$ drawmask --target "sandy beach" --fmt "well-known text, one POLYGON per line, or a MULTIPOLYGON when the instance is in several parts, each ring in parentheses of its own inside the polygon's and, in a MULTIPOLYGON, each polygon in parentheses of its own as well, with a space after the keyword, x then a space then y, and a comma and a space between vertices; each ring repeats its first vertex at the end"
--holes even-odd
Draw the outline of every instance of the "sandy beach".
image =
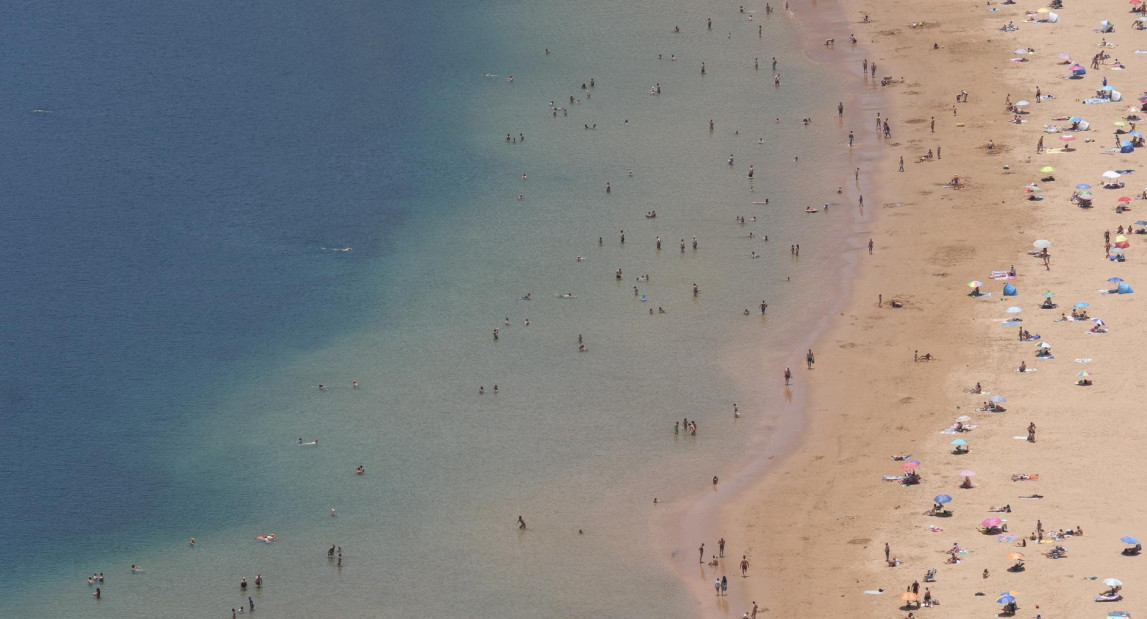
MULTIPOLYGON (((1113 277, 1140 284, 1136 235, 1129 235, 1126 263, 1107 260, 1103 234, 1144 218, 1142 172, 1121 175, 1124 189, 1103 189, 1104 171, 1136 169, 1137 153, 1111 153, 1115 132, 1137 109, 1145 65, 1135 48, 1147 46, 1127 2, 1078 3, 1057 10, 1059 23, 1031 23, 1040 3, 950 5, 846 0, 844 12, 877 69, 875 80, 856 66, 856 84, 883 91, 890 108, 847 113, 845 124, 884 155, 878 173, 879 212, 870 232, 874 249, 864 250, 850 305, 816 347, 815 370, 793 358, 795 389, 808 393, 810 422, 800 447, 751 490, 725 508, 724 528, 753 564, 746 591, 769 616, 937 616, 988 616, 1005 610, 1000 594, 1015 591, 1016 616, 1098 616, 1137 608, 1135 588, 1147 571, 1142 558, 1122 556, 1121 536, 1145 536, 1137 517, 1145 482, 1112 457, 1130 452, 1145 429, 1134 403, 1142 382, 1135 367, 1141 341, 1136 295, 1105 295, 1113 277), (1091 321, 1055 321, 1078 303, 1108 324, 1109 333, 1093 334, 1091 321), (890 457, 909 454, 919 463, 920 484, 907 486, 881 477, 902 475, 904 463, 890 457), (915 582, 938 604, 911 610, 898 596, 915 582), (1074 115, 1088 120, 1092 131, 1072 132, 1071 150, 1046 125, 1069 128, 1074 115), (1127 583, 1129 600, 1097 603, 1110 577, 1127 583), (975 411, 991 396, 968 392, 975 385, 1007 399, 1002 414, 975 411), (1125 96, 1121 102, 1083 104, 1104 85, 1104 78, 1125 96), (1094 208, 1082 209, 1070 200, 1077 184, 1093 185, 1094 208), (949 517, 928 515, 936 495, 950 494, 949 517), (1050 265, 1029 253, 1038 239, 1050 240, 1050 265), (891 138, 876 140, 875 113, 891 120, 891 138), (982 520, 1000 517, 1008 532, 982 533, 982 520), (1015 266, 1015 280, 993 281, 990 274, 1015 266), (1029 100, 1018 124, 1006 105, 1029 100), (1065 79, 1075 61, 1088 69, 1083 79, 1065 79), (1011 571, 1010 552, 1024 554, 1024 571, 1011 571), (1055 359, 1036 358, 1038 343, 1048 341, 1055 359), (1078 527, 1084 533, 1052 541, 1053 533, 1078 527), (1131 197, 1130 212, 1114 212, 1121 196, 1131 197), (990 296, 968 297, 975 279, 990 296), (943 433, 961 418, 971 431, 943 433), (1110 54, 1098 70, 1090 68, 1093 55, 1110 54), (969 453, 955 454, 954 439, 966 440, 969 453), (1115 32, 1098 32, 1103 19, 1115 21, 1115 32), (1048 291, 1057 309, 1038 309, 1048 291), (1067 550, 1060 560, 1045 556, 1058 545, 1067 550), (1088 372, 1093 385, 1077 386, 1079 372, 1088 372), (1003 297, 1004 283, 1013 283, 1019 294, 1003 297), (1042 338, 1020 342, 1020 328, 1042 338), (1042 190, 1033 201, 1025 187, 1033 183, 1042 190), (1027 440, 1029 424, 1036 425, 1035 442, 1027 440), (966 470, 975 488, 961 488, 966 470), (899 566, 885 561, 885 543, 899 566), (944 186, 958 174, 962 188, 944 186), (1049 151, 1036 154, 1041 135, 1049 151), (1013 21, 1017 31, 1000 31, 1013 21)), ((752 604, 746 604, 708 614, 740 617, 752 604)), ((780 368, 767 367, 761 376, 780 383, 780 368)))

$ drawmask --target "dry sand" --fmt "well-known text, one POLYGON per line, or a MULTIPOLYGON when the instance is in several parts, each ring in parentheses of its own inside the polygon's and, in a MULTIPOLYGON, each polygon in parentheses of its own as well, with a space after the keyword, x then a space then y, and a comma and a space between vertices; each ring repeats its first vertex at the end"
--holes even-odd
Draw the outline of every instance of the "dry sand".
MULTIPOLYGON (((1130 213, 1114 213, 1117 197, 1138 195, 1147 183, 1147 166, 1126 177, 1125 191, 1101 189, 1104 170, 1139 167, 1142 154, 1108 154, 1117 122, 1147 86, 1147 56, 1132 53, 1147 46, 1147 31, 1133 30, 1126 0, 1067 1, 1057 24, 1026 24, 1024 12, 1042 4, 944 3, 901 0, 844 0, 846 14, 882 74, 906 80, 886 88, 893 137, 876 145, 887 154, 880 170, 880 213, 871 229, 876 251, 863 259, 850 307, 818 346, 816 369, 807 372, 801 359, 792 359, 796 388, 809 391, 810 425, 800 448, 724 512, 725 531, 738 557, 746 546, 753 568, 744 585, 770 617, 906 616, 897 595, 917 579, 941 604, 915 611, 918 617, 991 616, 1001 610, 996 597, 1006 590, 1018 591, 1019 617, 1104 617, 1108 611, 1142 609, 1147 591, 1147 557, 1121 557, 1123 534, 1147 538, 1147 525, 1141 516, 1147 484, 1134 465, 1136 445, 1147 429, 1138 403, 1144 384, 1139 367, 1145 335, 1139 295, 1147 293, 1141 236, 1132 236, 1125 264, 1105 260, 1103 232, 1147 217, 1147 202, 1135 200, 1130 213), (1042 555, 1054 545, 1028 542, 1026 549, 979 532, 979 522, 1000 515, 1020 539, 1035 531, 1037 518, 1048 531, 1080 526, 1086 534, 1063 542, 1069 558, 1054 560, 1042 555), (1046 123, 1076 114, 1092 122, 1092 131, 1076 134, 1075 151, 1036 155, 1035 146, 1046 123), (1018 328, 1000 325, 1012 305, 1022 307, 1023 327, 1052 343, 1055 360, 1036 360, 1036 343, 1018 341, 1018 328), (1069 81, 1059 52, 1086 66, 1104 38, 1114 44, 1108 66, 1069 81), (1107 320, 1110 334, 1088 335, 1089 323, 1052 321, 1076 301, 1090 302, 1089 313, 1107 320), (921 461, 922 484, 909 487, 880 480, 901 470, 889 455, 905 453, 921 461), (939 433, 965 414, 979 427, 965 434, 971 453, 953 456, 950 435, 939 433), (987 398, 966 392, 977 380, 989 391, 1007 396, 1005 414, 973 412, 987 398), (1005 298, 988 274, 1016 265, 1019 296, 1005 298), (1105 76, 1126 98, 1120 103, 1084 105, 1105 76), (1124 580, 1124 602, 1100 604, 1093 601, 1108 576, 1124 580), (1047 164, 1055 167, 1055 182, 1042 183, 1044 201, 1027 201, 1024 189, 1047 164), (1097 293, 1115 274, 1144 289, 1138 294, 1105 297, 1097 293), (1068 201, 1075 183, 1094 185, 1095 209, 1083 210, 1068 201), (1033 101, 1022 125, 1010 123, 1004 97, 1033 101), (951 494, 951 518, 925 516, 935 494, 951 494), (1051 269, 1027 253, 1036 239, 1051 239, 1051 269), (946 552, 956 542, 969 551, 958 565, 945 564, 946 552), (1014 549, 1027 555, 1026 572, 1007 572, 1014 549), (984 280, 988 298, 969 299, 969 280, 984 280), (1046 290, 1055 291, 1060 310, 1037 310, 1046 290), (976 489, 959 489, 963 469, 975 470, 976 489), (940 145, 943 159, 915 164, 916 158, 940 145), (883 551, 886 541, 903 564, 887 568, 883 551), (1094 387, 1073 385, 1080 370, 1093 372, 1094 387), (1114 34, 1095 33, 1102 18, 1117 22, 1114 34), (941 187, 955 174, 969 185, 959 191, 941 187), (1013 473, 1039 473, 1039 481, 1012 482, 1013 473), (1031 47, 1029 62, 1014 63, 1014 50, 1031 47), (1031 421, 1038 426, 1037 443, 1022 440, 1031 421), (937 356, 934 362, 913 362, 915 350, 937 356), (992 514, 989 506, 1011 504, 1012 514, 992 514), (936 583, 923 583, 926 569, 937 568, 936 583), (1035 87, 1055 98, 1036 104, 1035 87), (1021 26, 1016 33, 998 30, 1010 20, 1021 26), (1128 67, 1123 72, 1109 67, 1116 57, 1128 67), (968 90, 968 103, 955 103, 959 91, 968 90), (887 307, 892 298, 904 302, 902 310, 887 307), (1036 373, 1018 373, 1021 360, 1036 373), (1037 492, 1042 500, 1019 499, 1037 492)), ((875 110, 849 110, 845 119, 872 144, 875 110)), ((794 11, 832 10, 794 1, 794 11)), ((717 614, 740 617, 745 609, 734 606, 717 614)), ((766 381, 780 373, 772 367, 761 370, 766 381)), ((1045 144, 1058 149, 1058 135, 1047 135, 1045 144)), ((848 33, 824 33, 842 41, 848 33)))

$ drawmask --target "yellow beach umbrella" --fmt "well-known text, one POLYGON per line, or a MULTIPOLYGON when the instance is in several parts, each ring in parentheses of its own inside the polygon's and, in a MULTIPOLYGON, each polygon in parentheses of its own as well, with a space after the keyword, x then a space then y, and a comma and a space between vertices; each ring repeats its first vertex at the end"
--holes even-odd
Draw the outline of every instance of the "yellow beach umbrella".
POLYGON ((1021 560, 1025 558, 1024 554, 1017 552, 1012 552, 1007 555, 1008 560, 1021 560))
POLYGON ((1049 8, 1043 7, 1045 8, 1041 8, 1036 11, 1038 13, 1045 14, 1050 12, 1049 8))

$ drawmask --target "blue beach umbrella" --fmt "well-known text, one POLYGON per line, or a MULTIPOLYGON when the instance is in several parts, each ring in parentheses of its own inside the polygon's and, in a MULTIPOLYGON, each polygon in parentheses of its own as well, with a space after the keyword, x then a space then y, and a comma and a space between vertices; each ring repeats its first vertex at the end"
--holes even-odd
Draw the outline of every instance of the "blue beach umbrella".
POLYGON ((944 504, 948 503, 953 500, 951 496, 945 494, 941 494, 934 497, 934 501, 940 504, 944 504))
POLYGON ((1074 123, 1080 122, 1083 120, 1082 117, 1076 116, 1072 116, 1069 120, 1074 123))
POLYGON ((998 599, 996 603, 1003 604, 1015 603, 1015 598, 1010 595, 1004 595, 998 599))
POLYGON ((1140 226, 1147 226, 1147 221, 1140 220, 1140 221, 1135 222, 1134 226, 1135 225, 1140 226))
POLYGON ((1082 308, 1089 307, 1089 303, 1085 302, 1078 302, 1074 304, 1073 305, 1074 308, 1082 308))
POLYGON ((1112 277, 1107 280, 1108 282, 1113 283, 1117 283, 1125 281, 1121 278, 1117 277, 1112 277))
POLYGON ((1076 185, 1076 189, 1086 190, 1092 188, 1092 186, 1088 184, 1084 183, 1081 183, 1076 185))
POLYGON ((949 443, 952 445, 959 446, 963 446, 968 444, 966 440, 961 438, 958 438, 953 440, 949 443))
POLYGON ((1133 137, 1142 137, 1141 133, 1137 131, 1131 131, 1126 134, 1133 137))
POLYGON ((993 395, 990 399, 991 402, 1000 403, 1006 403, 1007 401, 1006 397, 999 395, 993 395))
POLYGON ((1108 85, 1107 86, 1103 86, 1099 89, 1102 91, 1107 91, 1109 92, 1114 90, 1112 86, 1108 85))
POLYGON ((1121 542, 1128 544, 1140 544, 1136 537, 1129 536, 1124 536, 1120 538, 1121 542))

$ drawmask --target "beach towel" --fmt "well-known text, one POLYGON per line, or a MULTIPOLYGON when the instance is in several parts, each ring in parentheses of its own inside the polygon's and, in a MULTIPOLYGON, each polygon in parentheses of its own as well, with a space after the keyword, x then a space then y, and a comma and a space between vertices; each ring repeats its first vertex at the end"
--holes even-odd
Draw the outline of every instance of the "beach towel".
POLYGON ((1082 100, 1084 104, 1101 104, 1110 102, 1110 99, 1104 98, 1090 98, 1082 100))
POLYGON ((888 482, 899 482, 904 480, 904 476, 883 475, 881 480, 888 482))
POLYGON ((1092 359, 1090 358, 1078 358, 1074 360, 1076 361, 1074 362, 1081 363, 1090 363, 1092 359))
POLYGON ((1004 326, 1015 326, 1021 324, 1020 321, 1012 320, 1010 321, 1005 321, 1001 323, 1004 326))
POLYGON ((1008 271, 992 271, 989 277, 990 279, 998 281, 1013 280, 1017 278, 1010 276, 1008 271))
POLYGON ((866 590, 865 589, 864 594, 869 595, 880 595, 884 593, 884 590, 880 589, 876 590, 866 590))
POLYGON ((1016 370, 1023 373, 1029 372, 1033 372, 1037 371, 1037 368, 1027 368, 1023 370, 1016 370))
POLYGON ((1048 356, 1036 357, 1036 359, 1053 359, 1055 358, 1054 355, 1046 355, 1048 356))

